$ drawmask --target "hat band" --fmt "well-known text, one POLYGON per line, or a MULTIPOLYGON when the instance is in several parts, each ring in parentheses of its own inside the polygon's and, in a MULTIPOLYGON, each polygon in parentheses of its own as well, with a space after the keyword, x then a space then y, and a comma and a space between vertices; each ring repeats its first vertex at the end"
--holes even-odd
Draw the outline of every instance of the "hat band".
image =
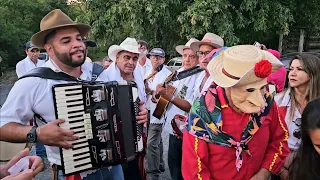
POLYGON ((234 76, 230 74, 223 68, 222 71, 222 73, 228 77, 233 79, 235 80, 239 80, 242 78, 234 76))
POLYGON ((212 40, 208 39, 203 39, 202 42, 207 42, 212 43, 212 40))

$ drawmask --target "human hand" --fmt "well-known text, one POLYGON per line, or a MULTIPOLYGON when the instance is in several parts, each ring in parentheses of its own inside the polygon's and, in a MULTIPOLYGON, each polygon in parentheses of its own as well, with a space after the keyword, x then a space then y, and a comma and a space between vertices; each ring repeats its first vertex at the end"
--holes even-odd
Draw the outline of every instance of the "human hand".
POLYGON ((139 102, 140 111, 138 116, 136 116, 136 120, 138 121, 138 124, 144 124, 146 121, 147 123, 148 111, 144 106, 144 102, 142 101, 139 102))
POLYGON ((72 148, 72 146, 69 141, 73 141, 78 139, 78 137, 76 136, 74 136, 74 132, 71 130, 67 130, 60 127, 58 125, 63 123, 66 121, 64 120, 59 119, 52 121, 45 125, 37 128, 37 133, 38 141, 45 145, 56 146, 67 149, 72 148))
POLYGON ((288 170, 283 168, 281 171, 281 173, 279 173, 279 176, 281 180, 288 180, 289 178, 289 174, 288 170))
POLYGON ((15 175, 10 175, 3 178, 2 180, 32 180, 34 177, 34 173, 32 169, 26 169, 26 170, 15 175))
POLYGON ((266 170, 268 169, 261 168, 253 177, 252 176, 250 180, 267 180, 269 179, 271 174, 270 171, 266 170))
POLYGON ((158 99, 157 97, 158 95, 156 91, 153 91, 152 95, 151 100, 153 103, 157 103, 158 99))
POLYGON ((169 101, 172 99, 173 95, 171 91, 168 89, 172 89, 172 86, 170 85, 166 85, 166 87, 161 86, 163 85, 158 85, 156 89, 156 92, 164 98, 169 101))
MULTIPOLYGON (((14 178, 18 179, 19 177, 28 177, 30 173, 32 176, 33 177, 43 170, 44 166, 42 159, 38 156, 27 156, 29 152, 29 150, 30 149, 26 148, 25 149, 15 156, 6 164, 1 166, 1 173, 0 178, 3 177, 7 177, 11 179, 14 178), (29 161, 29 169, 26 170, 15 175, 10 175, 8 171, 11 167, 12 167, 22 158, 26 157, 29 161)), ((25 179, 26 178, 19 178, 21 179, 25 179)))

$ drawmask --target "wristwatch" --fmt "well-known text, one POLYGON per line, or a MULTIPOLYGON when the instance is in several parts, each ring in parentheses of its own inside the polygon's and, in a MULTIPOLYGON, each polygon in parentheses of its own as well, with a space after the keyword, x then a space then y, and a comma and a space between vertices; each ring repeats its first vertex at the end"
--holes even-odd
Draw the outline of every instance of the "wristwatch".
POLYGON ((31 143, 35 143, 37 140, 37 136, 36 131, 37 127, 35 126, 33 126, 31 130, 28 132, 27 137, 27 141, 31 143))

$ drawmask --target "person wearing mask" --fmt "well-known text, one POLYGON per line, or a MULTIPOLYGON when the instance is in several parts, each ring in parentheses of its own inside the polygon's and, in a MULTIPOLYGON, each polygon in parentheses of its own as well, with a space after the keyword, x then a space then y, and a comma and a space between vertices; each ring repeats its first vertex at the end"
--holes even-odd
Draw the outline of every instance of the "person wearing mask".
POLYGON ((201 94, 200 98, 194 102, 189 114, 187 129, 184 133, 183 140, 182 172, 184 180, 205 179, 213 179, 217 180, 234 179, 248 179, 252 180, 269 179, 271 173, 277 174, 282 167, 289 152, 287 141, 288 134, 284 120, 279 118, 277 106, 273 99, 273 96, 266 90, 267 82, 267 77, 283 65, 275 56, 252 45, 237 45, 229 48, 223 51, 217 56, 211 60, 207 67, 214 82, 201 94))

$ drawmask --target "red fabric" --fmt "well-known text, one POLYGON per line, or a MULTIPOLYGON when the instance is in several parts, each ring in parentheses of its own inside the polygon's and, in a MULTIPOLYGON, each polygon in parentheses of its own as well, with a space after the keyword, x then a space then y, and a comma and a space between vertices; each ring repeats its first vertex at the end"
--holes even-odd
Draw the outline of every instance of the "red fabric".
POLYGON ((80 174, 75 174, 77 175, 73 175, 64 177, 64 180, 81 180, 81 178, 80 174))
MULTIPOLYGON (((184 132, 182 166, 182 172, 185 180, 193 180, 197 179, 208 180, 212 179, 217 180, 242 180, 249 179, 262 168, 268 169, 275 174, 279 171, 285 162, 285 159, 289 153, 288 145, 286 141, 288 136, 286 136, 287 128, 285 123, 282 118, 280 123, 277 109, 275 102, 268 116, 262 118, 263 122, 261 127, 248 144, 250 152, 253 156, 251 157, 246 153, 243 154, 243 165, 238 173, 235 166, 236 157, 235 154, 235 149, 221 146, 210 143, 197 139, 186 131, 184 132), (280 146, 282 147, 281 154, 279 150, 280 146), (198 147, 194 145, 198 143, 198 147)), ((242 132, 248 121, 249 114, 239 114, 230 108, 222 108, 223 130, 234 137, 238 142, 242 132)))
POLYGON ((272 64, 267 60, 262 60, 258 62, 257 62, 254 67, 254 72, 257 77, 261 78, 265 78, 269 76, 271 74, 272 70, 272 64))

